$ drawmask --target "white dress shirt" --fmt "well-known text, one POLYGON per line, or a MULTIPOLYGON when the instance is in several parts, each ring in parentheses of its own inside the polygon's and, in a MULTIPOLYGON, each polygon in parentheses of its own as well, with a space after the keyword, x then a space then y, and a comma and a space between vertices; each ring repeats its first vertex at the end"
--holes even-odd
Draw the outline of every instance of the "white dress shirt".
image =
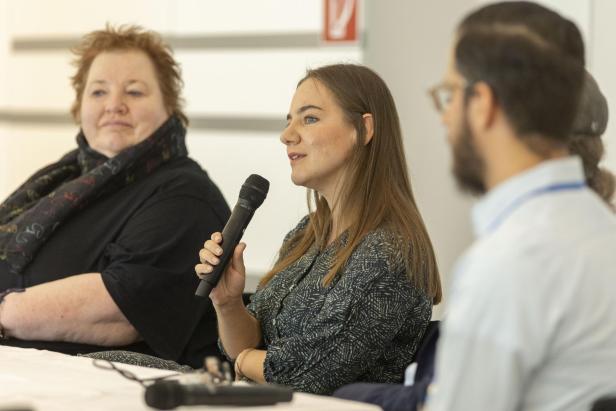
POLYGON ((457 263, 449 307, 437 353, 436 388, 429 401, 429 411, 588 410, 593 401, 606 393, 616 393, 616 217, 597 195, 585 186, 581 161, 576 156, 545 162, 504 182, 489 192, 473 209, 473 221, 477 240, 457 263))

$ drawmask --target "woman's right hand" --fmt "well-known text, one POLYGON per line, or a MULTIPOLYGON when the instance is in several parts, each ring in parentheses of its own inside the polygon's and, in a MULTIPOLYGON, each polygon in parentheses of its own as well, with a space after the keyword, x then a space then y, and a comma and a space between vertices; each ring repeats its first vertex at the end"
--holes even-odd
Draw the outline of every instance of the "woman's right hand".
MULTIPOLYGON (((240 302, 243 306, 242 295, 245 285, 245 267, 243 259, 243 253, 246 247, 246 243, 239 243, 236 247, 232 257, 227 266, 216 287, 213 288, 209 296, 215 306, 221 307, 231 303, 235 303, 240 302)), ((216 232, 212 234, 211 239, 205 242, 203 247, 199 252, 199 258, 201 263, 195 266, 195 271, 198 277, 202 279, 207 277, 220 262, 219 258, 222 254, 222 249, 220 245, 223 241, 221 232, 216 232)))

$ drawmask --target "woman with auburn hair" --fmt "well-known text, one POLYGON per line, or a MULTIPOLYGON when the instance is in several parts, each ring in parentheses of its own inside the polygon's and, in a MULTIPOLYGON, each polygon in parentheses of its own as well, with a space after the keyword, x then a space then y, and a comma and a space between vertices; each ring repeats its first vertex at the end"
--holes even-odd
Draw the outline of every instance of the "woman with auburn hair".
MULTIPOLYGON (((310 70, 298 84, 281 138, 290 161, 292 183, 308 188, 310 213, 285 237, 275 266, 262 280, 248 307, 242 304, 245 275, 243 260, 244 243, 239 244, 219 284, 210 294, 217 314, 221 347, 235 363, 236 375, 255 381, 282 384, 304 392, 328 394, 340 386, 354 381, 399 382, 406 366, 412 359, 431 316, 432 305, 441 300, 441 286, 432 245, 413 197, 406 165, 399 121, 393 98, 383 80, 370 69, 359 65, 337 64, 310 70)), ((221 233, 217 232, 204 245, 196 271, 202 279, 219 262, 221 233)))
POLYGON ((182 109, 180 69, 169 48, 158 34, 133 26, 108 28, 85 35, 75 49, 77 71, 71 80, 76 94, 72 114, 80 129, 77 135, 77 148, 35 174, 0 205, 0 339, 2 344, 79 353, 124 348, 199 367, 205 355, 217 353, 215 316, 204 316, 192 296, 198 282, 188 261, 199 250, 203 237, 221 228, 230 215, 229 209, 219 190, 197 163, 188 157, 185 142, 187 119, 182 109))

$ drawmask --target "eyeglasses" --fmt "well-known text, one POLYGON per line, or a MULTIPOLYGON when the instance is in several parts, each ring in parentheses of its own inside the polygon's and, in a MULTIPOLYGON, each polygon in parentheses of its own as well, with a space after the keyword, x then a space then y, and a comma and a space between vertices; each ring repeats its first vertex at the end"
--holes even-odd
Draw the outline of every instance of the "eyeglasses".
POLYGON ((443 113, 447 108, 451 102, 452 97, 454 92, 458 89, 464 89, 469 86, 466 84, 454 84, 443 82, 432 87, 428 90, 428 94, 430 95, 432 99, 436 109, 439 113, 443 113))

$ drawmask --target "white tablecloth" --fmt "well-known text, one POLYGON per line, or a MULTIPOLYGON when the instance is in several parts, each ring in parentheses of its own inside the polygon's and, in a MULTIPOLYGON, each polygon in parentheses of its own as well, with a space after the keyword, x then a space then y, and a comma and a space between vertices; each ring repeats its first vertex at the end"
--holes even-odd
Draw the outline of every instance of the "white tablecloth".
MULTIPOLYGON (((103 410, 108 411, 127 411, 152 410, 144 403, 144 389, 138 383, 126 379, 115 371, 99 369, 92 365, 92 359, 80 357, 76 357, 48 351, 0 346, 0 411, 11 405, 26 405, 37 411, 103 410)), ((372 405, 301 393, 295 393, 292 403, 282 403, 275 406, 255 407, 222 407, 200 406, 181 407, 177 410, 230 410, 237 409, 253 411, 276 410, 282 411, 309 410, 326 411, 330 410, 351 411, 375 411, 381 409, 372 405)), ((129 370, 141 378, 157 377, 169 374, 169 372, 122 364, 117 366, 129 370)))

